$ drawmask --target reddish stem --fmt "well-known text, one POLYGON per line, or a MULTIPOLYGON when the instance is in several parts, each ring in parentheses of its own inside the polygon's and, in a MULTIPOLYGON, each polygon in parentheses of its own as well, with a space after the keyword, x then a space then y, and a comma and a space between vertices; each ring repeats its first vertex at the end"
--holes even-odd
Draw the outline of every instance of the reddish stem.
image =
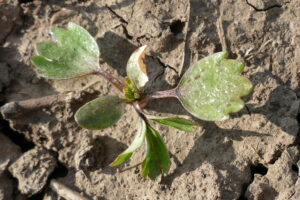
POLYGON ((173 88, 173 89, 161 91, 157 91, 150 94, 146 95, 139 101, 138 102, 138 103, 140 107, 140 108, 144 108, 148 103, 150 100, 162 98, 171 98, 169 97, 177 98, 176 89, 178 88, 173 88))
MULTIPOLYGON (((157 91, 150 94, 146 95, 139 101, 134 103, 133 105, 136 111, 140 114, 142 114, 143 113, 142 108, 146 106, 149 101, 153 99, 166 98, 173 97, 177 98, 176 89, 178 88, 173 88, 173 89, 161 91, 157 91)), ((99 64, 98 71, 94 72, 94 74, 100 75, 102 76, 110 82, 117 88, 118 88, 122 93, 125 86, 122 82, 113 76, 109 73, 103 70, 99 64)))
POLYGON ((169 90, 159 91, 153 92, 153 93, 148 95, 149 100, 153 99, 164 98, 175 97, 175 98, 177 97, 176 90, 178 88, 174 88, 169 90))
POLYGON ((121 81, 113 76, 109 73, 105 71, 99 66, 98 69, 98 71, 93 74, 95 74, 100 75, 104 77, 106 79, 122 92, 123 92, 123 89, 125 86, 121 81))

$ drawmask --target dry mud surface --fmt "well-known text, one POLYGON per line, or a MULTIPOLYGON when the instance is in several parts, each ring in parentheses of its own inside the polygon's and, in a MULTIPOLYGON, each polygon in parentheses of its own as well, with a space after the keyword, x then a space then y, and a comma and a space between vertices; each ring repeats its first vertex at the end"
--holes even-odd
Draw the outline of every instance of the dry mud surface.
MULTIPOLYGON (((65 199, 51 188, 51 181, 55 180, 87 199, 260 199, 300 199, 299 105, 300 99, 300 0, 151 0, 147 1, 139 0, 76 0, 57 1, 25 0, 0 0, 0 102, 3 115, 0 126, 0 199, 42 199, 46 200, 65 199), (254 86, 253 92, 245 98, 246 106, 240 113, 232 114, 230 119, 223 122, 212 122, 198 121, 201 126, 193 133, 187 133, 156 125, 155 127, 161 132, 171 155, 172 164, 169 174, 159 183, 140 177, 140 166, 121 173, 118 170, 134 165, 143 158, 143 150, 135 153, 131 161, 117 168, 112 168, 108 165, 130 144, 136 132, 137 116, 129 106, 126 113, 115 126, 99 131, 91 131, 80 128, 74 121, 73 117, 76 110, 83 104, 99 95, 117 94, 117 90, 104 80, 94 76, 73 80, 49 80, 39 77, 29 59, 35 54, 34 45, 38 42, 50 40, 49 30, 53 27, 63 27, 70 21, 79 24, 87 29, 98 42, 101 52, 101 64, 108 71, 119 77, 126 75, 125 67, 127 60, 134 49, 144 44, 148 45, 146 62, 152 82, 148 86, 148 91, 171 88, 176 85, 187 68, 198 60, 212 53, 224 50, 229 52, 230 57, 243 62, 246 66, 243 74, 251 80, 254 86), (29 100, 31 107, 25 110, 18 106, 18 101, 29 100)), ((147 109, 153 113, 189 115, 174 98, 152 102, 147 109)))

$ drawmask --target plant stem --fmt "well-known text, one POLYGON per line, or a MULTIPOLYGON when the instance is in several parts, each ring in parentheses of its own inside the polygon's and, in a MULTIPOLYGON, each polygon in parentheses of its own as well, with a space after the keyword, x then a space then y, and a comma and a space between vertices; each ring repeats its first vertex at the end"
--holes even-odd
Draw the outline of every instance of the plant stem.
POLYGON ((136 101, 132 104, 135 110, 141 118, 145 120, 146 122, 147 120, 147 119, 143 112, 143 110, 140 104, 141 103, 136 101))
POLYGON ((98 70, 99 71, 95 72, 95 74, 100 75, 106 79, 122 92, 123 92, 123 88, 125 87, 123 83, 119 80, 113 76, 109 73, 105 71, 99 66, 98 65, 98 70))
POLYGON ((153 92, 153 93, 148 95, 149 100, 154 99, 164 98, 173 97, 177 98, 176 92, 176 88, 174 88, 169 90, 159 91, 153 92))
POLYGON ((139 102, 138 100, 138 103, 140 107, 140 108, 144 108, 148 103, 150 100, 162 98, 171 98, 169 97, 177 98, 176 89, 178 88, 173 88, 173 89, 161 91, 157 91, 150 94, 145 95, 139 102))

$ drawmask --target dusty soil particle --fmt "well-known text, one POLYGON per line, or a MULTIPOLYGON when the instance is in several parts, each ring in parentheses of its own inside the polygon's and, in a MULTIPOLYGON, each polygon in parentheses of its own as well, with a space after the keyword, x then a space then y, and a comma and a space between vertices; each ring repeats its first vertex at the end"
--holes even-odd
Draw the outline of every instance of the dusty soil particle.
POLYGON ((0 22, 0 31, 1 29, 0 38, 0 44, 2 43, 11 32, 12 31, 15 24, 20 22, 20 9, 18 3, 18 1, 12 0, 5 0, 4 2, 0 2, 0 17, 1 15, 0 22))
POLYGON ((14 186, 13 182, 10 177, 7 169, 9 165, 13 162, 21 155, 21 151, 20 147, 11 142, 8 138, 1 133, 0 134, 0 199, 3 200, 9 200, 13 198, 12 195, 14 190, 14 186))
POLYGON ((85 140, 81 140, 78 145, 78 149, 76 152, 74 156, 75 168, 78 170, 82 170, 86 171, 96 167, 97 166, 101 166, 104 158, 103 156, 104 154, 104 149, 103 145, 99 139, 98 140, 92 138, 91 133, 90 135, 89 133, 90 137, 89 136, 82 138, 85 140))
POLYGON ((267 199, 289 199, 293 196, 299 188, 298 185, 299 179, 298 172, 295 172, 292 167, 294 164, 299 162, 299 149, 296 147, 290 147, 283 151, 282 156, 273 164, 268 166, 268 173, 264 176, 256 174, 253 181, 248 188, 245 196, 249 199, 262 199, 260 198, 267 199))
POLYGON ((22 192, 20 193, 26 194, 30 196, 35 194, 41 191, 46 184, 49 176, 53 171, 56 166, 56 159, 47 151, 39 148, 35 148, 25 153, 18 159, 10 165, 9 170, 14 177, 18 179, 18 189, 22 192))
POLYGON ((266 177, 259 174, 255 174, 254 176, 254 180, 248 188, 246 194, 247 199, 252 200, 266 199, 267 200, 275 199, 275 196, 277 196, 277 192, 269 185, 269 181, 266 177))

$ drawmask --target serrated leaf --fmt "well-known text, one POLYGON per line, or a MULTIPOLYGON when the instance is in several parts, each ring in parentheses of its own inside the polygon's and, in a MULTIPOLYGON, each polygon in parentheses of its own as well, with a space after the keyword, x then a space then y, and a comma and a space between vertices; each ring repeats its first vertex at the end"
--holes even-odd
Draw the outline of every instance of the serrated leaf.
POLYGON ((129 159, 135 150, 137 150, 143 143, 145 139, 146 131, 146 123, 141 117, 140 120, 141 123, 137 134, 131 145, 121 154, 118 157, 110 166, 116 166, 120 164, 121 164, 129 159))
POLYGON ((171 164, 169 154, 167 149, 160 134, 148 124, 147 123, 146 142, 146 157, 143 163, 142 168, 142 173, 143 177, 149 176, 152 180, 156 180, 158 181, 160 180, 162 175, 164 176, 168 173, 171 164))
POLYGON ((133 81, 135 85, 138 89, 142 89, 148 81, 148 78, 146 70, 146 66, 144 62, 146 45, 144 45, 133 52, 128 61, 127 66, 127 75, 131 81, 133 81))
POLYGON ((97 130, 106 128, 112 125, 118 121, 122 115, 123 113, 124 107, 124 103, 122 100, 115 96, 104 96, 95 99, 91 101, 79 108, 75 115, 75 119, 78 124, 84 128, 90 129, 93 130, 97 130))
POLYGON ((53 37, 56 39, 57 43, 53 42, 41 42, 36 45, 38 56, 34 56, 32 59, 33 64, 38 68, 39 68, 41 76, 54 79, 65 79, 80 76, 91 73, 97 70, 98 66, 99 58, 99 50, 96 42, 90 34, 83 28, 71 22, 68 25, 68 29, 58 28, 54 28, 52 31, 53 37))
POLYGON ((188 132, 194 132, 195 130, 198 125, 194 122, 193 121, 181 118, 153 118, 154 121, 163 125, 170 126, 177 129, 188 132))
POLYGON ((244 66, 242 63, 234 60, 226 60, 227 54, 226 52, 220 52, 204 58, 199 61, 184 74, 177 88, 177 95, 185 109, 196 117, 204 120, 217 121, 225 120, 229 118, 229 113, 238 111, 243 108, 244 104, 240 97, 247 95, 252 91, 252 83, 247 78, 240 76, 244 66))

